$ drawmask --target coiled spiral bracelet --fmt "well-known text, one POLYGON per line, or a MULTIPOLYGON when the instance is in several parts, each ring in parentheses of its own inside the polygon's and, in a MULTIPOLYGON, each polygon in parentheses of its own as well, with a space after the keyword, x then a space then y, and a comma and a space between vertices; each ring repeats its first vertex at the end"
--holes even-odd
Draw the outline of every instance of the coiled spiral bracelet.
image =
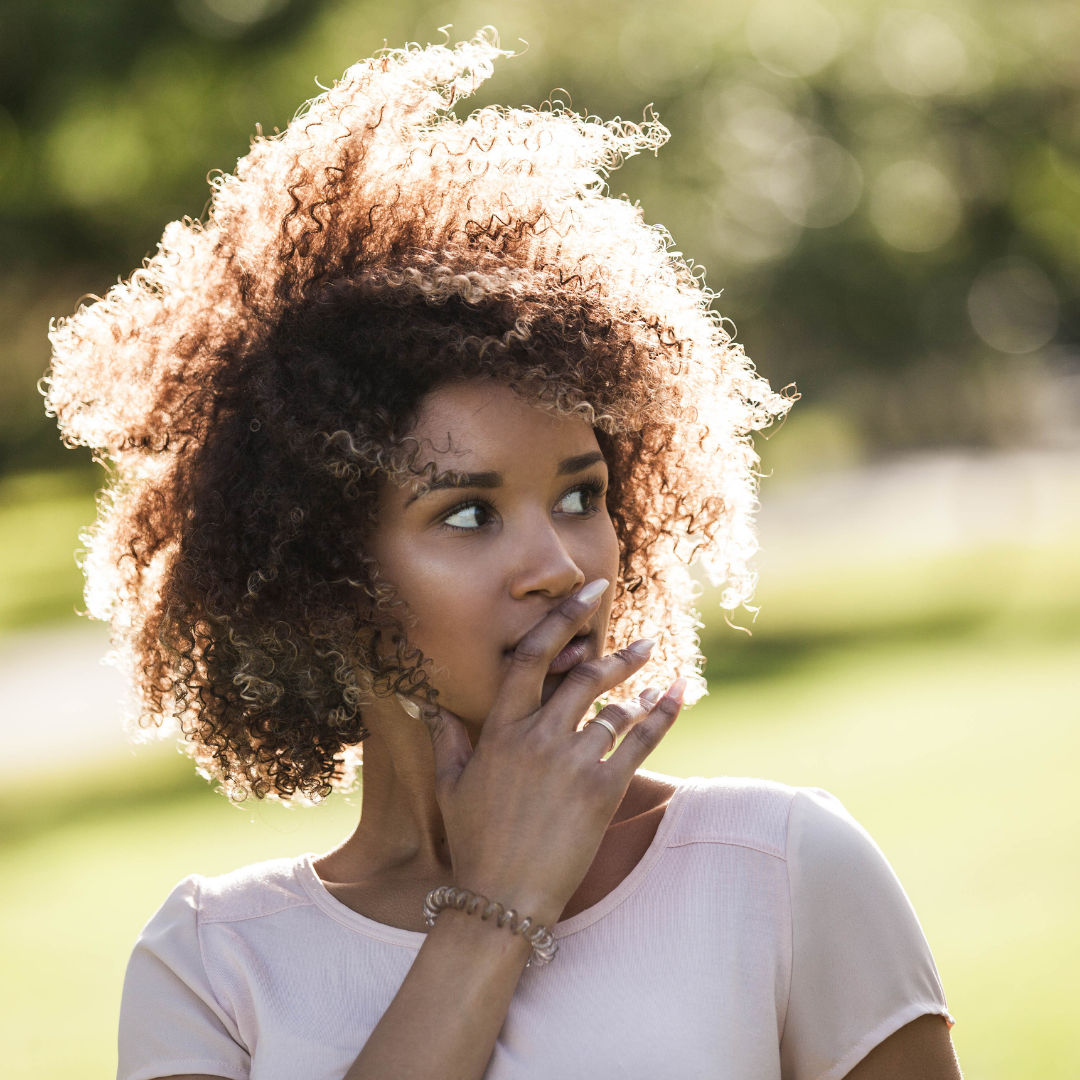
POLYGON ((532 954, 526 966, 535 960, 538 965, 548 964, 556 954, 558 947, 552 932, 542 925, 536 924, 528 917, 518 920, 516 911, 466 889, 450 886, 441 886, 430 891, 425 898, 423 912, 426 925, 432 928, 440 911, 450 907, 471 916, 479 911, 481 920, 487 920, 494 915, 497 928, 509 927, 511 934, 522 936, 532 947, 532 954))

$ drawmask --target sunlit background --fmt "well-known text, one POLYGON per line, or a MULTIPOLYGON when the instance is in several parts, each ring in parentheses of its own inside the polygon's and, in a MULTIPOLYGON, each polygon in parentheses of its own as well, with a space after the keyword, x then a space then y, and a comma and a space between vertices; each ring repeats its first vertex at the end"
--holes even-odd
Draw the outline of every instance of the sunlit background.
POLYGON ((897 6, 873 0, 419 3, 402 0, 0 0, 0 882, 0 1034, 5 1076, 43 1080, 111 1077, 119 992, 128 950, 141 925, 181 876, 329 846, 349 828, 357 807, 341 798, 312 812, 228 805, 168 746, 129 747, 120 730, 122 682, 98 660, 108 646, 103 629, 79 617, 78 531, 91 521, 100 474, 86 453, 62 450, 35 386, 48 363, 47 322, 132 271, 171 218, 203 213, 208 171, 232 168, 257 125, 269 134, 352 62, 384 46, 465 37, 489 23, 520 56, 503 63, 477 103, 540 104, 551 97, 593 114, 638 119, 651 104, 674 135, 660 156, 635 158, 612 178, 701 265, 748 352, 777 388, 795 382, 803 397, 782 430, 764 442, 760 611, 750 636, 725 626, 712 595, 701 598, 711 695, 682 720, 652 763, 673 774, 751 774, 831 789, 874 834, 907 886, 940 965, 966 1075, 989 1080, 1080 1077, 1078 698, 1080 666, 1080 5, 1037 0, 897 6))

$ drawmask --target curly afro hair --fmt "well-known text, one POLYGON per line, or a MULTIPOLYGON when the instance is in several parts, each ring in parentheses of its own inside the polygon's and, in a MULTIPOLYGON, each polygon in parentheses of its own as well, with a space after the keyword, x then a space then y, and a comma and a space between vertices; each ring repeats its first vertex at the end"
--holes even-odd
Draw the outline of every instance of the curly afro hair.
POLYGON ((200 767, 230 794, 310 802, 351 781, 364 735, 363 702, 369 695, 401 692, 434 702, 425 662, 394 618, 394 592, 364 548, 380 484, 425 482, 409 432, 424 395, 447 381, 495 377, 541 408, 588 419, 611 466, 608 502, 622 550, 610 645, 646 634, 659 638, 654 662, 638 683, 700 669, 689 565, 700 559, 729 610, 750 600, 757 462, 749 435, 785 412, 790 402, 759 378, 710 305, 713 298, 660 229, 646 225, 637 206, 605 196, 605 178, 625 157, 661 146, 669 134, 657 123, 605 123, 567 111, 485 108, 459 120, 450 107, 490 75, 501 50, 481 36, 466 44, 395 50, 357 64, 273 138, 257 138, 234 174, 217 178, 207 220, 172 222, 154 255, 129 280, 55 325, 47 401, 68 443, 92 446, 112 467, 85 561, 89 612, 112 623, 114 647, 135 685, 140 727, 179 727, 200 767))

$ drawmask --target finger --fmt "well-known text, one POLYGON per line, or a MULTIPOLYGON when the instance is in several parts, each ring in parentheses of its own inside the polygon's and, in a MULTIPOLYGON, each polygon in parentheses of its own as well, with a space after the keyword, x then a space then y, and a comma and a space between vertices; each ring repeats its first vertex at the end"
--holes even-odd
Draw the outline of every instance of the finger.
POLYGON ((615 739, 622 738, 631 728, 648 714, 654 703, 643 696, 607 705, 594 717, 585 724, 581 731, 583 745, 588 744, 590 754, 594 753, 597 758, 604 756, 614 749, 611 733, 601 721, 607 721, 615 730, 615 739))
POLYGON ((553 660, 594 612, 609 584, 606 579, 599 579, 588 584, 556 607, 519 642, 512 655, 512 663, 496 698, 489 721, 501 719, 515 720, 535 712, 540 706, 544 679, 553 660))
POLYGON ((459 718, 444 708, 440 708, 435 716, 423 718, 432 741, 435 763, 435 786, 437 796, 453 787, 472 754, 472 748, 466 728, 459 718))
POLYGON ((608 759, 608 763, 621 767, 628 775, 636 771, 669 731, 680 712, 687 685, 686 678, 677 678, 666 694, 657 701, 646 717, 632 727, 615 751, 608 759))
POLYGON ((561 684, 547 703, 546 710, 570 730, 575 729, 580 719, 598 697, 616 687, 643 667, 648 660, 655 643, 653 639, 641 639, 624 649, 603 657, 581 663, 567 672, 561 684))

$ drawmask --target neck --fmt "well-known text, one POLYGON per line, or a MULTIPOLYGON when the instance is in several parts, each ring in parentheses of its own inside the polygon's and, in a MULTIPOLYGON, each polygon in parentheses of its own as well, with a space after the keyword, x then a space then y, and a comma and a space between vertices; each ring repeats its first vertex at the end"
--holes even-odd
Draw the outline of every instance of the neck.
POLYGON ((379 698, 364 707, 364 721, 371 734, 363 743, 362 794, 362 815, 355 832, 322 863, 332 880, 342 882, 363 880, 388 871, 406 869, 414 873, 438 873, 450 867, 450 858, 442 816, 435 795, 434 760, 429 736, 423 722, 408 715, 394 698, 379 698))

